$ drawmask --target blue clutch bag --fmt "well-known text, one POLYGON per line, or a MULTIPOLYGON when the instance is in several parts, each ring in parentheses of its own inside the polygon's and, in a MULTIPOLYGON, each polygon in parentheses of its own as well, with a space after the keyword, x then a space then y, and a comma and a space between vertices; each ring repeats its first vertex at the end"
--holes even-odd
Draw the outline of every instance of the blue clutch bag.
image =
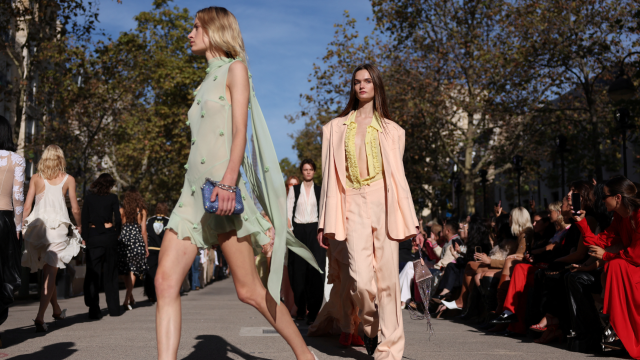
POLYGON ((232 214, 237 215, 242 214, 244 210, 244 206, 240 189, 237 187, 229 186, 221 184, 220 185, 218 181, 214 181, 209 178, 206 178, 204 183, 201 187, 204 209, 207 212, 212 213, 216 213, 218 209, 218 199, 216 198, 214 202, 210 201, 212 193, 215 187, 219 186, 222 190, 227 191, 234 192, 236 195, 235 205, 234 210, 232 214))

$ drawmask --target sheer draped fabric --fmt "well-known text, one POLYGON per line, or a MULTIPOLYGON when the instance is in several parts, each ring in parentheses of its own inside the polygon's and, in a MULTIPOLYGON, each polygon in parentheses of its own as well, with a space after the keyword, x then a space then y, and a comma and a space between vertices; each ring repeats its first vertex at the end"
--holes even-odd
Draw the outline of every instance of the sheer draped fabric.
POLYGON ((13 210, 16 231, 22 230, 22 224, 24 200, 24 181, 25 159, 16 153, 4 150, 0 150, 0 210, 13 210))

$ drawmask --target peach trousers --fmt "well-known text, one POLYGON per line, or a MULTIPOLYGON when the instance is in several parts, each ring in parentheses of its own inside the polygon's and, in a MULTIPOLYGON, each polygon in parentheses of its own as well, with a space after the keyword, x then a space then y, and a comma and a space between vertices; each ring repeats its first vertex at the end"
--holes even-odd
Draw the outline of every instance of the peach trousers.
POLYGON ((375 337, 381 329, 381 340, 374 354, 375 360, 400 360, 403 355, 405 341, 400 303, 399 268, 399 243, 388 238, 386 226, 385 181, 380 180, 357 190, 346 188, 346 237, 349 259, 349 274, 352 279, 351 295, 361 312, 365 336, 375 337))

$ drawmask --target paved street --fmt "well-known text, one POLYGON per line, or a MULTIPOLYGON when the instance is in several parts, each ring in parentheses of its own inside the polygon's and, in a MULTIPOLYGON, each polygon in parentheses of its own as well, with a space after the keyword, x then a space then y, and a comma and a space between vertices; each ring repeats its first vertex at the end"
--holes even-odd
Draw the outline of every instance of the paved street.
MULTIPOLYGON (((10 309, 9 317, 1 329, 4 348, 0 349, 0 358, 6 358, 26 360, 98 359, 154 359, 156 355, 155 333, 154 328, 155 306, 146 301, 142 294, 142 288, 135 288, 134 293, 138 307, 118 318, 105 317, 100 321, 88 321, 82 296, 60 301, 62 307, 67 308, 69 317, 65 321, 50 324, 50 332, 45 335, 36 334, 31 320, 36 316, 37 302, 20 302, 10 309)), ((232 281, 228 279, 211 285, 200 291, 192 292, 183 297, 183 332, 179 358, 193 360, 200 359, 289 360, 294 358, 285 341, 276 334, 270 334, 269 325, 256 310, 239 302, 236 297, 232 281)), ((582 359, 590 356, 569 352, 556 347, 539 345, 523 340, 485 335, 471 327, 444 320, 434 320, 435 336, 429 341, 423 322, 410 320, 408 312, 403 311, 406 336, 405 359, 475 359, 507 359, 512 360, 561 358, 566 359, 582 359)), ((320 360, 349 358, 365 360, 369 358, 362 348, 345 349, 338 346, 338 338, 307 338, 308 344, 315 349, 320 360)), ((306 324, 300 330, 306 334, 306 324)), ((51 319, 50 308, 46 318, 51 319)), ((101 304, 106 306, 102 297, 101 304)))

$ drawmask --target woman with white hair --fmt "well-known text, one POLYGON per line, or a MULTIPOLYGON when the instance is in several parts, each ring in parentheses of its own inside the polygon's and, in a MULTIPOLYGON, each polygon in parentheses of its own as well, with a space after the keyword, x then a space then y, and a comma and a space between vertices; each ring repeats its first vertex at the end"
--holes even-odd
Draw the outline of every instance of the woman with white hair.
POLYGON ((64 268, 79 252, 82 246, 80 234, 81 214, 76 195, 76 183, 74 178, 65 172, 66 163, 62 149, 55 145, 49 145, 45 150, 37 166, 37 173, 32 177, 24 207, 25 216, 23 232, 25 243, 25 251, 22 258, 22 266, 31 268, 32 273, 42 268, 44 278, 39 310, 34 321, 36 332, 47 332, 47 327, 43 316, 50 302, 53 309, 53 318, 59 320, 66 317, 66 309, 62 310, 57 302, 57 293, 55 283, 58 268, 64 268), (68 193, 72 210, 78 228, 71 223, 66 205, 65 197, 68 193), (35 207, 31 207, 35 199, 35 207))

